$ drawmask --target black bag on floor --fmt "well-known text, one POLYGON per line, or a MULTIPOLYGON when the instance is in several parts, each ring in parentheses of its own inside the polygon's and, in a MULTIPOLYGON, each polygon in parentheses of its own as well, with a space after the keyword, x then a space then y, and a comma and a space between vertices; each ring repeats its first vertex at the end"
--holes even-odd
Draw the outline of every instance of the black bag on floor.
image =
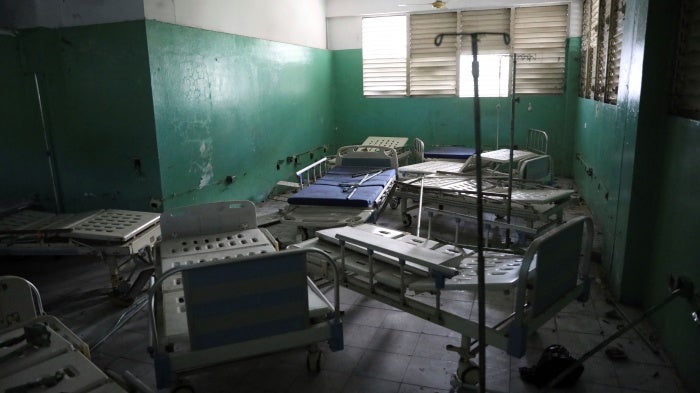
MULTIPOLYGON (((576 359, 571 356, 566 348, 557 344, 546 347, 536 365, 532 367, 523 367, 519 368, 520 375, 523 381, 533 384, 539 388, 543 387, 565 370, 575 363, 576 359)), ((552 387, 561 388, 572 387, 579 378, 584 370, 583 365, 579 364, 576 368, 552 387)))

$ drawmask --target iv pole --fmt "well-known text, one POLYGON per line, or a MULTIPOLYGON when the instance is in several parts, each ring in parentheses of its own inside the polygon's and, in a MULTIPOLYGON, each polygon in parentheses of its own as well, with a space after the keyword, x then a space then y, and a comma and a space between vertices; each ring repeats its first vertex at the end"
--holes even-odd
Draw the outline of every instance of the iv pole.
POLYGON ((477 203, 477 241, 478 263, 477 267, 478 287, 478 327, 479 355, 479 392, 485 393, 485 381, 486 377, 485 360, 485 283, 484 258, 483 217, 483 200, 481 150, 482 145, 481 140, 481 132, 480 103, 478 91, 479 64, 477 59, 478 51, 478 35, 502 35, 505 45, 509 45, 510 41, 510 35, 506 33, 472 32, 474 33, 443 33, 436 35, 434 42, 435 46, 441 46, 444 36, 471 36, 472 58, 472 72, 474 83, 474 115, 475 137, 477 203))

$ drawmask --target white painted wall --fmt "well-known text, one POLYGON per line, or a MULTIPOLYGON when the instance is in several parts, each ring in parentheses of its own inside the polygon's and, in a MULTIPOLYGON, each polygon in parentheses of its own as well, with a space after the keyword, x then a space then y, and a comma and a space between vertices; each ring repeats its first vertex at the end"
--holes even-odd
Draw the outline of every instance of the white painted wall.
POLYGON ((143 0, 107 0, 103 1, 87 0, 0 0, 0 28, 12 30, 35 27, 43 27, 54 28, 118 22, 144 19, 144 11, 143 0))
POLYGON ((145 18, 158 21, 222 32, 318 48, 326 49, 326 0, 271 0, 265 1, 231 0, 144 0, 145 18))
MULTIPOLYGON (((361 49, 361 20, 363 16, 377 16, 418 12, 430 12, 435 11, 430 4, 433 0, 326 0, 327 4, 326 14, 327 18, 328 48, 332 50, 353 49, 361 49)), ((582 0, 445 0, 447 7, 440 10, 483 9, 505 7, 562 4, 570 4, 569 11, 570 26, 569 37, 581 37, 582 0)))
POLYGON ((261 1, 239 0, 0 0, 0 30, 14 30, 35 27, 46 27, 53 28, 149 19, 186 26, 318 48, 326 49, 326 0, 275 0, 261 1))

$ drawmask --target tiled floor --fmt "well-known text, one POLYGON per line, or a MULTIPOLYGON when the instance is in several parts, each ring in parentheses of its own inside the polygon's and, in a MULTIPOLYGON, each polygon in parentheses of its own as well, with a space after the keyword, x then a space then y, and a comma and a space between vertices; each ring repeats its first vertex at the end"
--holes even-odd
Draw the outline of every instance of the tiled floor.
MULTIPOLYGON (((458 358, 456 353, 445 350, 446 345, 460 343, 459 334, 343 288, 341 292, 345 346, 343 351, 331 352, 324 346, 321 371, 315 375, 306 370, 306 353, 304 349, 275 353, 194 373, 189 380, 197 392, 336 392, 388 393, 449 392, 451 375, 456 371, 458 358)), ((100 262, 84 257, 42 258, 13 258, 3 261, 3 273, 20 275, 34 282, 41 291, 47 312, 58 317, 88 343, 97 343, 116 322, 123 309, 114 308, 105 294, 108 283, 106 266, 100 262)), ((519 367, 535 365, 545 347, 552 344, 562 344, 575 356, 579 356, 595 346, 615 331, 625 321, 613 318, 616 310, 599 278, 594 282, 591 300, 585 304, 572 304, 530 338, 527 355, 520 359, 510 357, 500 350, 488 347, 486 360, 487 390, 505 392, 535 392, 537 388, 521 381, 519 367)), ((615 342, 628 354, 627 360, 612 360, 601 351, 584 363, 585 370, 574 388, 556 391, 577 392, 685 392, 671 364, 661 354, 655 354, 645 338, 652 333, 646 325, 640 325, 639 333, 631 329, 615 342)), ((92 359, 98 366, 121 373, 127 370, 155 390, 153 365, 147 351, 148 334, 145 310, 141 310, 120 329, 92 351, 92 359)), ((459 293, 443 298, 445 307, 464 313, 477 313, 474 298, 471 293, 459 293)), ((486 319, 494 319, 499 304, 507 304, 510 295, 489 292, 485 300, 490 311, 486 319)), ((387 210, 378 223, 400 229, 400 222, 395 211, 387 210)), ((273 225, 268 228, 284 244, 291 232, 282 225, 273 225)), ((638 315, 638 310, 621 307, 628 318, 638 315)), ((259 212, 275 211, 276 206, 262 206, 259 212)))

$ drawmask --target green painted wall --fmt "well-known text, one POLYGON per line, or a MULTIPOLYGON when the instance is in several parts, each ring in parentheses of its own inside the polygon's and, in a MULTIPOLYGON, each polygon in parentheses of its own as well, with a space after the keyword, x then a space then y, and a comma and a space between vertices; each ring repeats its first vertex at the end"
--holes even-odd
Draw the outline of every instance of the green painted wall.
MULTIPOLYGON (((365 98, 362 93, 362 54, 360 49, 333 51, 333 96, 335 119, 334 146, 360 143, 369 135, 419 137, 428 145, 453 144, 474 145, 474 115, 472 98, 433 97, 365 98)), ((567 107, 566 98, 570 93, 571 83, 567 83, 567 92, 562 95, 523 95, 515 113, 515 144, 525 144, 528 128, 544 129, 549 135, 549 151, 553 154, 556 176, 571 176, 571 155, 572 137, 567 128, 567 107)), ((498 98, 480 98, 481 114, 482 142, 484 149, 493 149, 497 145, 502 148, 508 146, 511 118, 511 101, 510 97, 498 98)), ((573 74, 567 72, 567 81, 573 82, 574 95, 577 90, 577 66, 567 68, 576 70, 573 74)), ((574 44, 566 61, 577 62, 573 55, 578 55, 579 41, 578 47, 574 44)))
POLYGON ((44 146, 33 75, 37 75, 55 164, 56 184, 62 209, 69 212, 100 208, 149 209, 151 197, 160 195, 159 174, 155 141, 144 22, 126 22, 92 26, 56 29, 35 29, 23 31, 10 44, 4 39, 3 56, 9 62, 2 70, 15 78, 6 78, 9 89, 7 95, 11 101, 5 108, 12 128, 3 128, 12 141, 0 160, 5 168, 29 167, 21 177, 12 173, 6 185, 3 196, 38 195, 44 207, 51 209, 55 206, 44 146), (135 158, 140 161, 140 171, 134 167, 135 158))
POLYGON ((0 116, 3 120, 0 135, 0 182, 3 186, 0 198, 13 199, 27 197, 36 198, 43 205, 52 210, 56 207, 53 195, 48 161, 46 156, 33 75, 26 70, 20 45, 22 40, 18 37, 0 36, 0 116))
POLYGON ((324 151, 315 149, 328 143, 333 122, 330 91, 331 54, 327 51, 151 21, 146 22, 161 177, 165 209, 175 206, 231 199, 247 199, 259 201, 265 198, 278 180, 287 178, 311 160, 311 151, 318 159, 324 151), (287 163, 286 157, 298 156, 297 164, 287 163), (233 183, 226 184, 226 176, 234 177, 233 183))
MULTIPOLYGON (((645 305, 655 304, 668 295, 668 288, 664 279, 670 275, 685 276, 694 282, 696 296, 700 296, 700 250, 697 246, 697 233, 700 228, 697 202, 700 189, 700 122, 676 117, 667 117, 663 128, 665 137, 663 160, 657 160, 661 175, 654 184, 660 190, 659 207, 655 211, 653 237, 654 251, 646 257, 649 261, 647 278, 643 283, 645 289, 643 299, 645 305)), ((697 360, 697 355, 700 351, 700 327, 691 323, 690 312, 700 309, 700 299, 694 308, 684 300, 675 300, 652 319, 661 336, 663 346, 670 355, 678 369, 692 391, 700 391, 700 364, 697 360)))
MULTIPOLYGON (((670 275, 689 277, 698 288, 700 281, 699 254, 695 240, 698 229, 697 199, 700 162, 700 122, 669 116, 669 106, 674 45, 676 34, 675 27, 679 1, 655 2, 645 0, 627 3, 620 80, 619 103, 615 106, 582 99, 577 100, 578 112, 574 122, 575 150, 582 159, 574 162, 575 179, 604 233, 604 262, 612 289, 621 301, 649 308, 668 296, 667 279, 670 275), (585 172, 587 168, 593 169, 591 177, 585 172)), ((690 312, 699 307, 680 298, 650 318, 660 334, 661 342, 691 391, 700 391, 700 363, 695 360, 700 349, 700 330, 691 321, 690 312)))

